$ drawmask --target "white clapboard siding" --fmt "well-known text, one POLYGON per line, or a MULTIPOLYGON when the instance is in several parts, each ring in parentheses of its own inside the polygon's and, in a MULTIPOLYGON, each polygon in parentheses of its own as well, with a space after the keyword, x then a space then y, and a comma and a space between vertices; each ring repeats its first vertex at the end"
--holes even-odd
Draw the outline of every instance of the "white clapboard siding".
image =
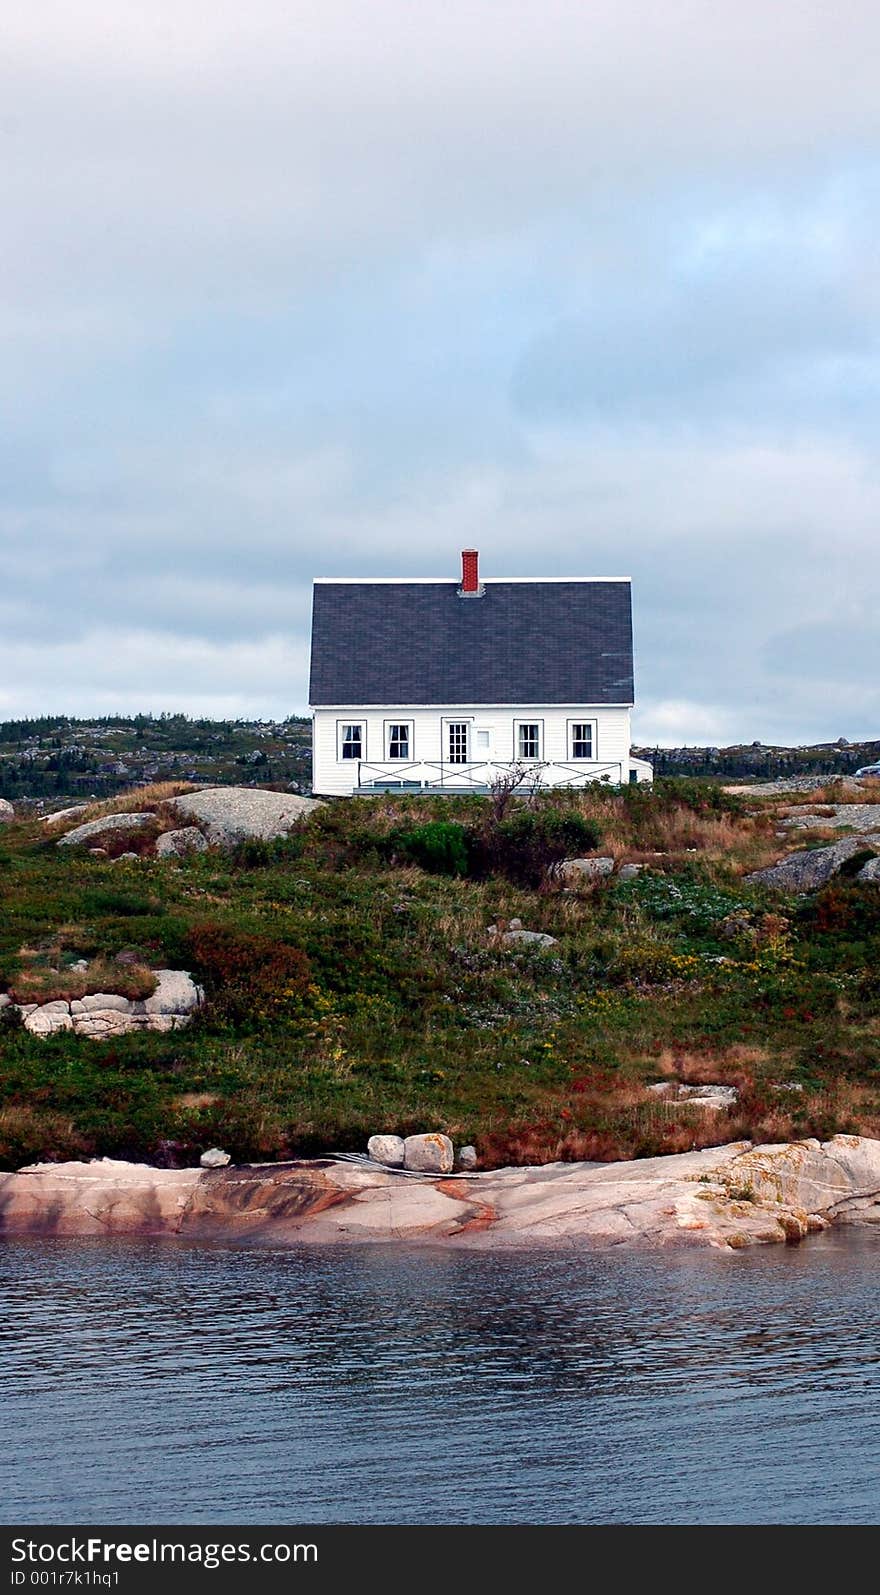
MULTIPOLYGON (((400 706, 319 708, 314 711, 313 746, 313 791, 322 796, 351 794, 358 780, 358 761, 338 758, 340 724, 358 722, 365 726, 364 764, 383 767, 391 778, 397 774, 396 762, 388 759, 387 730, 389 723, 407 721, 413 727, 409 764, 444 764, 449 774, 446 723, 450 720, 467 721, 472 731, 468 762, 503 766, 518 759, 516 725, 519 720, 540 724, 542 737, 540 760, 550 766, 572 766, 569 749, 569 722, 592 720, 596 727, 593 757, 597 776, 606 774, 614 781, 628 781, 630 769, 630 706, 498 706, 478 707, 454 705, 418 708, 400 706), (489 732, 489 748, 479 744, 476 732, 489 732)), ((651 779, 648 766, 638 766, 639 779, 651 779)), ((559 771, 558 780, 568 779, 564 771, 559 771)))

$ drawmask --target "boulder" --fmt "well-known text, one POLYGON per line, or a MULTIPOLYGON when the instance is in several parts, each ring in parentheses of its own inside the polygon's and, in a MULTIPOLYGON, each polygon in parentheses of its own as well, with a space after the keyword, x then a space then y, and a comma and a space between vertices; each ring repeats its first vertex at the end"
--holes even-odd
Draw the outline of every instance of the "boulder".
POLYGON ((156 970, 157 983, 156 990, 144 1003, 144 1012, 148 1015, 162 1016, 191 1014, 199 1007, 204 998, 203 990, 194 983, 188 972, 165 969, 156 970))
POLYGON ((140 855, 134 852, 126 851, 119 855, 114 861, 118 863, 127 862, 140 862, 140 855))
POLYGON ((101 1011, 113 1010, 122 1013, 130 1014, 134 1012, 134 1007, 132 1002, 124 996, 113 993, 94 993, 71 1002, 70 1007, 72 1013, 79 1014, 101 1011))
POLYGON ((184 795, 170 800, 168 806, 183 818, 202 823, 209 843, 216 846, 229 846, 250 838, 272 839, 287 835, 293 825, 305 815, 322 806, 321 800, 306 798, 293 794, 238 787, 215 787, 184 795))
POLYGON ((156 817, 150 813, 118 813, 103 816, 75 827, 59 839, 57 846, 80 845, 89 841, 93 838, 119 832, 142 829, 154 823, 156 817))
POLYGON ((64 1001, 53 1001, 37 1007, 24 1018, 24 1026, 32 1034, 44 1037, 60 1031, 74 1029, 68 1002, 64 1001))
POLYGON ((157 839, 155 849, 156 857, 180 857, 196 852, 207 851, 208 842, 197 826, 190 826, 162 833, 157 839))
POLYGON ((503 929, 496 925, 490 925, 487 929, 487 935, 495 940, 508 944, 524 943, 545 947, 556 945, 557 939, 548 934, 519 928, 519 921, 514 929, 515 922, 512 921, 509 929, 503 929))
POLYGON ((453 1171, 454 1163, 454 1150, 452 1141, 442 1133, 433 1132, 424 1134, 419 1134, 406 1137, 404 1143, 404 1166, 409 1171, 437 1174, 447 1174, 453 1171))
POLYGON ((223 1150, 216 1148, 212 1148, 201 1154, 199 1162, 202 1168, 209 1169, 226 1167, 231 1161, 231 1155, 223 1150))
POLYGON ((15 817, 14 809, 12 804, 8 800, 0 798, 0 824, 5 824, 13 821, 15 817))
POLYGON ((880 857, 875 857, 867 862, 858 873, 856 878, 860 881, 877 883, 880 886, 880 857))
POLYGON ((798 893, 816 890, 828 883, 843 867, 849 859, 875 845, 880 845, 878 836, 852 836, 830 846, 791 854, 774 865, 746 876, 747 882, 764 884, 785 891, 798 893))
POLYGON ((614 860, 611 856, 565 859, 555 866, 552 872, 553 878, 562 881, 568 888, 575 888, 611 875, 614 869, 614 860))
POLYGON ((89 805, 83 803, 70 806, 61 810, 53 812, 42 817, 42 823, 47 826, 51 826, 63 823, 68 820, 72 819, 85 812, 89 805))
POLYGON ((405 1158, 405 1141, 400 1137, 395 1135, 380 1134, 370 1137, 367 1147, 368 1156, 375 1161, 389 1167, 403 1167, 405 1158))
POLYGON ((0 1010, 5 1008, 11 1006, 11 999, 6 993, 0 993, 0 1010))
POLYGON ((618 879, 621 881, 626 881, 634 878, 642 872, 645 866, 640 863, 628 862, 621 865, 618 871, 618 879))
POLYGON ((95 1009, 74 1013, 72 1003, 72 1027, 75 1034, 98 1039, 122 1036, 147 1027, 145 1019, 130 1012, 115 1008, 95 1009))
POLYGON ((471 1145, 466 1145, 461 1147, 458 1153, 458 1163, 460 1168, 466 1170, 472 1169, 476 1166, 478 1159, 476 1148, 471 1145))
POLYGON ((660 1098, 663 1102, 680 1108, 684 1106, 707 1111, 727 1111, 735 1105, 738 1099, 737 1088, 723 1084, 689 1085, 673 1081, 663 1081, 647 1086, 648 1091, 660 1098))

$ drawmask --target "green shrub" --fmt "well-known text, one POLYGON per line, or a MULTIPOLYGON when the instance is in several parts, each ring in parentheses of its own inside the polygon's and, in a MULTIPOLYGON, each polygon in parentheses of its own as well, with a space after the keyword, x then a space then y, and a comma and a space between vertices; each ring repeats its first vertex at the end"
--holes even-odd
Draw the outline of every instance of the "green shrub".
POLYGON ((464 827, 456 822, 442 821, 431 821, 408 830, 394 832, 389 840, 393 849, 431 873, 458 876, 468 874, 469 860, 468 834, 464 827))
POLYGON ((165 912, 164 905, 158 897, 146 895, 132 891, 103 888, 91 888, 83 891, 81 895, 82 912, 84 916, 113 916, 126 917, 159 915, 165 912))
POLYGON ((566 857, 577 856, 595 849, 601 840, 601 832, 596 822, 576 810, 548 805, 534 809, 522 809, 472 835, 470 848, 473 871, 479 874, 501 874, 518 884, 529 887, 539 887, 550 869, 566 857))
POLYGON ((239 869, 253 869, 280 866, 301 858, 305 848, 305 839, 302 834, 296 833, 291 835, 267 840, 256 837, 247 838, 241 841, 230 850, 228 860, 231 867, 239 869))
POLYGON ((683 804, 698 815, 723 815, 740 816, 747 812, 748 805, 743 796, 726 791, 722 783, 692 777, 663 777, 650 784, 634 785, 625 789, 628 803, 634 808, 652 801, 668 807, 676 803, 683 804))

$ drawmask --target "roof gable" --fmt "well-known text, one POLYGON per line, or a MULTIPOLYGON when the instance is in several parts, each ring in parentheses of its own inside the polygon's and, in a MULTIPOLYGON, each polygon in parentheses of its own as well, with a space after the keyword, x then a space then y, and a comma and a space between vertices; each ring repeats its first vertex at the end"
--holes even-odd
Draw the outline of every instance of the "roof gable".
POLYGON ((311 705, 628 704, 633 701, 631 594, 629 580, 557 580, 488 580, 482 597, 461 598, 456 582, 320 581, 314 587, 310 700, 311 705))

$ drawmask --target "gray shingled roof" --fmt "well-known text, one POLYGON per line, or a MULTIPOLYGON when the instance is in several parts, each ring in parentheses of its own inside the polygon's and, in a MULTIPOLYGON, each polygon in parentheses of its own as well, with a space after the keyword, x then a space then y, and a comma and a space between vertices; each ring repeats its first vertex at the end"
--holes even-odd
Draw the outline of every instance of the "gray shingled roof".
POLYGON ((459 598, 456 582, 317 582, 314 589, 310 699, 312 705, 627 704, 633 701, 631 594, 629 581, 489 581, 480 598, 459 598))

